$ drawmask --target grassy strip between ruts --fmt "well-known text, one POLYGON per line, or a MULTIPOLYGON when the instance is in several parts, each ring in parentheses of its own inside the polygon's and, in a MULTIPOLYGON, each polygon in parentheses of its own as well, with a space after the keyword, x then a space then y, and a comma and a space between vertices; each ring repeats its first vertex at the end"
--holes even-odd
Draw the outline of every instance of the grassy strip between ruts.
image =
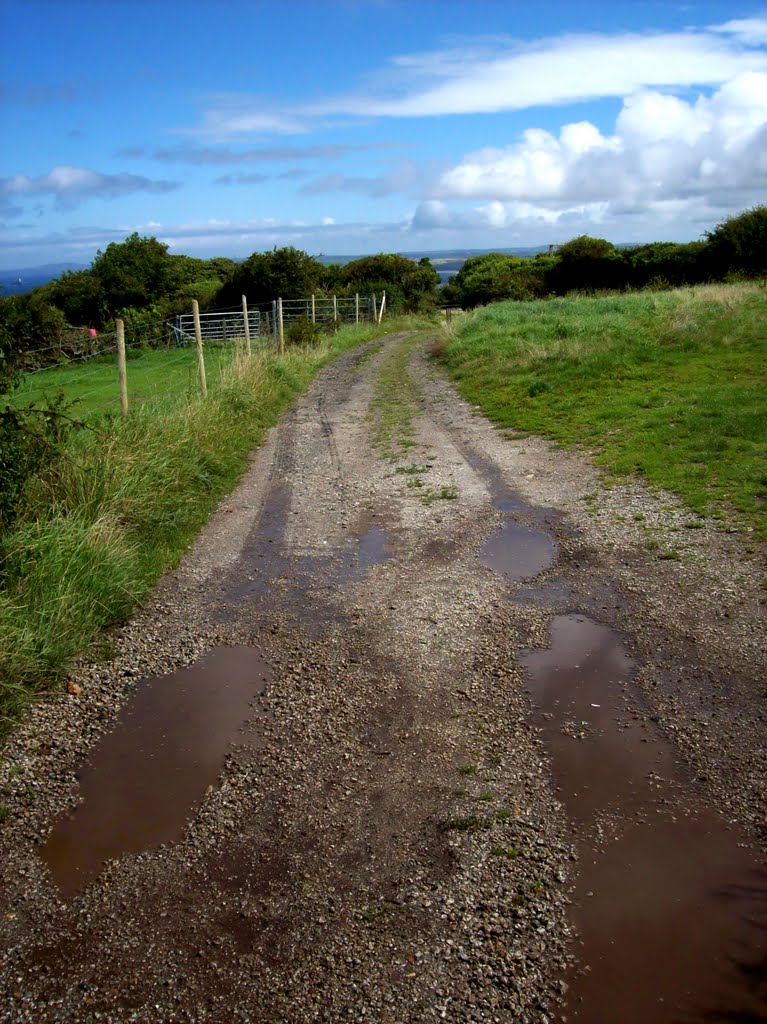
POLYGON ((526 303, 506 302, 488 306, 466 317, 437 349, 463 395, 499 425, 548 437, 566 445, 582 445, 595 452, 596 462, 613 474, 641 474, 653 485, 678 493, 695 512, 739 521, 766 538, 767 464, 767 288, 756 284, 735 284, 595 297, 580 296, 526 303))
POLYGON ((216 501, 228 492, 246 467, 248 453, 323 364, 345 350, 396 327, 390 320, 383 328, 348 327, 315 348, 287 350, 283 356, 264 354, 233 362, 219 373, 206 401, 195 395, 182 402, 139 407, 124 425, 116 417, 94 419, 94 429, 73 433, 64 449, 39 476, 29 481, 19 517, 0 540, 0 732, 7 731, 34 693, 59 681, 73 658, 98 640, 103 628, 126 617, 163 572, 176 563, 207 518, 216 501))

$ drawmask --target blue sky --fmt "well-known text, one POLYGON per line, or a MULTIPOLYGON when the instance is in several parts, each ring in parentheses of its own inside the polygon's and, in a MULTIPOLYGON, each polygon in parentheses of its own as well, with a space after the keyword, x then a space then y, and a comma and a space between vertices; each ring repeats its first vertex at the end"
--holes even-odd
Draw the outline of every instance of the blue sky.
POLYGON ((174 253, 239 256, 290 243, 317 255, 544 245, 585 232, 619 241, 696 238, 730 214, 767 200, 767 8, 764 3, 538 2, 440 0, 250 0, 0 0, 0 268, 14 268, 61 261, 89 263, 98 249, 135 231, 167 241, 174 253))

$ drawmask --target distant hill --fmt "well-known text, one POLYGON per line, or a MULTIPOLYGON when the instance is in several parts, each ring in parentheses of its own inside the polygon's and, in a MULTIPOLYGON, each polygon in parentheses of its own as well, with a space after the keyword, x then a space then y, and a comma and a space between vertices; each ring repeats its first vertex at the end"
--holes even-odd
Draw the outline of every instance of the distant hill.
POLYGON ((29 291, 69 271, 88 269, 89 264, 69 263, 53 263, 38 266, 18 269, 0 270, 0 295, 18 294, 29 291))

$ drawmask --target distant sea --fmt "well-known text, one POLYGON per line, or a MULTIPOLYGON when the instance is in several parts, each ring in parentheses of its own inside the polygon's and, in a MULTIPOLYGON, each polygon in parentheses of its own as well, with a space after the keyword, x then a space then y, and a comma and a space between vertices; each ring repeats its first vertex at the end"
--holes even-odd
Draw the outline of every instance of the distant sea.
POLYGON ((58 277, 70 270, 81 270, 88 269, 88 264, 64 263, 55 263, 19 269, 0 270, 0 296, 5 295, 17 294, 29 291, 58 277))
MULTIPOLYGON (((479 249, 432 250, 416 252, 404 252, 400 254, 417 261, 425 256, 430 259, 438 273, 442 284, 446 283, 452 276, 458 272, 467 258, 493 252, 528 257, 547 251, 548 246, 507 248, 479 249)), ((18 269, 0 270, 0 296, 27 292, 69 271, 88 269, 88 265, 72 263, 56 263, 18 269)), ((333 263, 344 264, 361 257, 357 255, 321 255, 316 257, 321 262, 327 265, 333 263)))

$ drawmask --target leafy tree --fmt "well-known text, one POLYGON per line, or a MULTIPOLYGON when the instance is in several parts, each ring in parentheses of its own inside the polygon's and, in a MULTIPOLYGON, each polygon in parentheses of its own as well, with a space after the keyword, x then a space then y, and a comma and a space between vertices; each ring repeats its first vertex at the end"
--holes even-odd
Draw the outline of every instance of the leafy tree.
POLYGON ((67 273, 36 290, 48 302, 62 312, 67 323, 75 325, 102 326, 108 318, 108 301, 102 282, 90 269, 67 273))
POLYGON ((448 305, 460 305, 467 308, 502 300, 528 300, 543 297, 549 292, 546 276, 552 262, 551 258, 542 255, 530 258, 498 253, 489 253, 467 259, 443 290, 443 302, 448 305))
POLYGON ((173 294, 176 286, 175 266, 168 254, 168 247, 153 237, 141 237, 135 232, 122 243, 110 243, 104 251, 99 251, 91 266, 91 273, 95 275, 105 295, 107 312, 111 318, 121 309, 129 306, 140 307, 173 294))
POLYGON ((279 297, 303 297, 320 291, 320 284, 325 268, 320 262, 301 250, 291 247, 285 247, 261 253, 254 253, 236 268, 230 280, 223 285, 216 294, 214 301, 219 307, 237 304, 244 293, 251 304, 265 303, 279 297))
POLYGON ((573 263, 591 259, 601 259, 613 255, 616 250, 614 245, 607 240, 586 235, 580 235, 557 247, 556 254, 559 260, 573 263))
POLYGON ((626 280, 626 266, 619 250, 607 240, 582 234, 558 247, 555 253, 556 261, 548 275, 549 284, 556 293, 563 294, 572 290, 590 291, 625 287, 626 280))
POLYGON ((351 261, 340 268, 338 272, 339 285, 348 293, 356 291, 373 292, 387 291, 387 306, 390 311, 421 311, 436 307, 439 276, 428 257, 424 257, 418 262, 401 255, 380 253, 351 261))
POLYGON ((663 285, 670 287, 695 284, 707 279, 709 274, 706 258, 706 242, 679 243, 666 242, 658 242, 626 248, 620 252, 627 267, 627 283, 636 288, 663 285))
POLYGON ((767 205, 760 205, 728 218, 718 225, 713 232, 707 233, 709 259, 712 270, 716 276, 723 277, 732 272, 739 273, 752 277, 767 275, 767 205))
POLYGON ((67 324, 63 312, 46 301, 43 289, 36 289, 32 292, 8 296, 0 299, 0 331, 6 340, 5 353, 10 363, 16 366, 19 354, 52 347, 60 347, 64 340, 67 324))

